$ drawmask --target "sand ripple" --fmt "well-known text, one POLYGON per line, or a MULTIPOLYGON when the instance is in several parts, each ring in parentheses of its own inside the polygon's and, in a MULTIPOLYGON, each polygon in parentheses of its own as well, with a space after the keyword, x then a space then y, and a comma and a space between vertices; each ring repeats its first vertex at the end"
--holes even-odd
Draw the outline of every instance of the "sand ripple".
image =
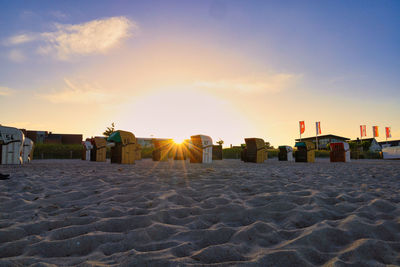
POLYGON ((235 160, 226 160, 207 165, 188 164, 181 161, 155 163, 149 160, 142 160, 131 166, 124 166, 74 160, 47 160, 21 166, 0 166, 0 172, 12 173, 12 180, 0 181, 0 266, 103 266, 107 265, 138 266, 370 266, 400 265, 400 162, 365 160, 356 161, 349 164, 333 164, 321 159, 316 164, 297 164, 269 160, 263 164, 248 164, 235 160))

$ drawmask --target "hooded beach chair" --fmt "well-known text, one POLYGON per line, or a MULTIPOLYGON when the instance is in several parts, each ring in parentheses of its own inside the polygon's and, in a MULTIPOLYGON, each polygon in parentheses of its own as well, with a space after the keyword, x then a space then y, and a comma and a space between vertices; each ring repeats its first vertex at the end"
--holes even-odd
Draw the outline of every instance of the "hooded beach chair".
POLYGON ((91 155, 91 151, 93 148, 92 141, 91 143, 90 139, 86 139, 88 140, 82 142, 83 149, 82 152, 82 160, 90 161, 91 155))
POLYGON ((125 131, 119 130, 114 132, 108 137, 107 141, 115 144, 111 148, 111 163, 128 164, 135 164, 135 153, 136 139, 133 133, 125 131))
POLYGON ((212 148, 212 159, 215 160, 222 160, 222 145, 213 145, 212 148))
POLYGON ((22 164, 23 162, 22 156, 23 150, 23 146, 25 138, 23 132, 17 128, 2 126, 0 126, 0 164, 22 164))
POLYGON ((263 163, 268 157, 268 156, 264 140, 260 138, 245 138, 246 147, 243 151, 241 158, 246 162, 259 163, 263 163))
POLYGON ((337 142, 333 143, 330 143, 330 161, 333 162, 350 162, 350 148, 348 143, 344 142, 337 142))
POLYGON ((142 148, 143 147, 139 144, 136 144, 134 149, 135 151, 135 160, 141 160, 142 158, 141 154, 142 148))
POLYGON ((212 153, 213 151, 212 138, 208 136, 204 135, 194 135, 196 136, 191 136, 191 143, 192 143, 190 147, 189 152, 190 163, 212 163, 212 153))
POLYGON ((106 161, 106 146, 107 142, 105 138, 101 137, 95 137, 90 140, 92 144, 93 148, 91 150, 91 154, 90 159, 91 161, 104 162, 106 161))
POLYGON ((153 143, 154 149, 152 153, 152 157, 153 161, 168 161, 170 151, 171 151, 173 144, 174 144, 172 139, 162 140, 153 139, 153 143))
POLYGON ((297 151, 295 151, 295 161, 298 162, 315 162, 315 144, 311 142, 298 142, 294 145, 297 149, 297 151))
POLYGON ((292 161, 294 160, 293 155, 293 148, 289 146, 279 146, 279 152, 278 157, 279 161, 292 161))
POLYGON ((29 163, 33 158, 33 150, 34 142, 29 138, 25 137, 24 144, 23 143, 22 157, 23 163, 29 163))

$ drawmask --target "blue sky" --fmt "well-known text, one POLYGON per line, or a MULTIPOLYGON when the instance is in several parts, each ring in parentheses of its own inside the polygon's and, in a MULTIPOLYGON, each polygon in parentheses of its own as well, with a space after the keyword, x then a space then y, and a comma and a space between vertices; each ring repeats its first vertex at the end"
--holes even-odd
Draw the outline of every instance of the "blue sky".
POLYGON ((400 138, 399 102, 400 90, 400 1, 8 1, 1 1, 0 8, 0 123, 28 128, 43 128, 60 132, 82 132, 85 136, 98 135, 112 120, 121 127, 143 136, 154 135, 172 137, 182 134, 209 133, 216 139, 221 138, 230 143, 239 143, 245 135, 260 136, 276 145, 283 143, 291 144, 297 136, 298 120, 306 120, 308 136, 315 134, 314 121, 322 121, 322 133, 335 133, 353 138, 359 135, 359 124, 380 125, 382 135, 384 126, 391 126, 393 138, 400 138), (208 112, 196 110, 184 112, 170 108, 181 95, 182 107, 197 97, 213 104, 208 112), (175 96, 168 105, 161 101, 153 111, 131 117, 117 115, 135 112, 140 105, 144 109, 165 93, 167 97, 175 96), (159 113, 172 119, 169 125, 155 118, 159 113), (191 114, 196 117, 200 123, 188 123, 191 114), (81 96, 88 101, 74 101, 81 96), (21 107, 16 111, 12 110, 18 103, 21 107), (95 29, 96 35, 86 33, 95 29), (78 32, 78 40, 72 38, 78 32), (303 102, 301 109, 295 106, 303 102), (99 116, 92 115, 94 109, 99 116))

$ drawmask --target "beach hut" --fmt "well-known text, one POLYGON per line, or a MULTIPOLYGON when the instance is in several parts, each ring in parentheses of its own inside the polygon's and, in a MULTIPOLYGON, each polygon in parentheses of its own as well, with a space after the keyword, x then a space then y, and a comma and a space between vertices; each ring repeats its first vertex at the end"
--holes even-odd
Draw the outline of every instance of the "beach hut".
POLYGON ((168 161, 168 157, 170 152, 172 148, 174 143, 172 139, 167 139, 161 140, 153 139, 153 143, 154 149, 152 153, 152 157, 153 161, 168 161))
POLYGON ((91 150, 90 160, 93 161, 101 162, 105 162, 106 160, 106 146, 107 142, 105 138, 103 137, 95 137, 90 139, 91 142, 93 147, 91 150))
POLYGON ((114 132, 108 137, 107 141, 115 144, 111 148, 111 163, 128 164, 135 164, 135 151, 136 139, 133 133, 125 131, 119 130, 114 132))
POLYGON ((245 138, 246 146, 246 147, 243 151, 241 157, 245 162, 262 163, 268 158, 268 156, 264 140, 260 138, 245 138))
POLYGON ((22 157, 23 163, 29 163, 33 158, 33 150, 34 142, 29 138, 25 137, 24 144, 23 143, 22 157))
POLYGON ((348 143, 344 142, 338 142, 334 143, 330 143, 330 161, 333 162, 350 162, 350 147, 348 143))
POLYGON ((213 145, 212 148, 212 160, 222 160, 222 145, 213 145))
POLYGON ((86 139, 88 140, 82 142, 83 149, 82 152, 82 160, 85 160, 90 161, 91 151, 93 148, 92 141, 91 143, 90 139, 86 139))
POLYGON ((392 146, 390 147, 384 147, 382 150, 383 159, 396 159, 400 160, 400 146, 392 146))
POLYGON ((193 135, 195 136, 191 136, 191 144, 189 152, 190 162, 191 163, 212 163, 212 138, 208 136, 204 135, 193 135))
POLYGON ((0 126, 0 164, 23 164, 22 154, 24 141, 25 137, 22 131, 16 128, 3 126, 0 126))
POLYGON ((315 162, 315 144, 311 142, 305 141, 307 142, 296 142, 295 146, 297 149, 297 151, 295 151, 295 161, 298 162, 315 162))
POLYGON ((135 151, 135 160, 141 160, 142 158, 141 154, 142 148, 143 147, 139 144, 136 144, 134 149, 135 151))
POLYGON ((278 157, 279 161, 292 161, 294 160, 293 155, 293 148, 289 146, 279 146, 279 150, 278 157))

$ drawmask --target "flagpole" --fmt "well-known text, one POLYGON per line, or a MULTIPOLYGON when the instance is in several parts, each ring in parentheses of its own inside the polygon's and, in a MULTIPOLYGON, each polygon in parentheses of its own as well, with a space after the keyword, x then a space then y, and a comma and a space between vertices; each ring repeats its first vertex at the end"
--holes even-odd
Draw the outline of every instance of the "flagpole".
POLYGON ((318 122, 316 122, 316 150, 320 149, 319 148, 318 143, 318 139, 319 127, 318 122))
POLYGON ((302 141, 301 138, 301 124, 299 121, 299 129, 300 139, 300 143, 302 141))

